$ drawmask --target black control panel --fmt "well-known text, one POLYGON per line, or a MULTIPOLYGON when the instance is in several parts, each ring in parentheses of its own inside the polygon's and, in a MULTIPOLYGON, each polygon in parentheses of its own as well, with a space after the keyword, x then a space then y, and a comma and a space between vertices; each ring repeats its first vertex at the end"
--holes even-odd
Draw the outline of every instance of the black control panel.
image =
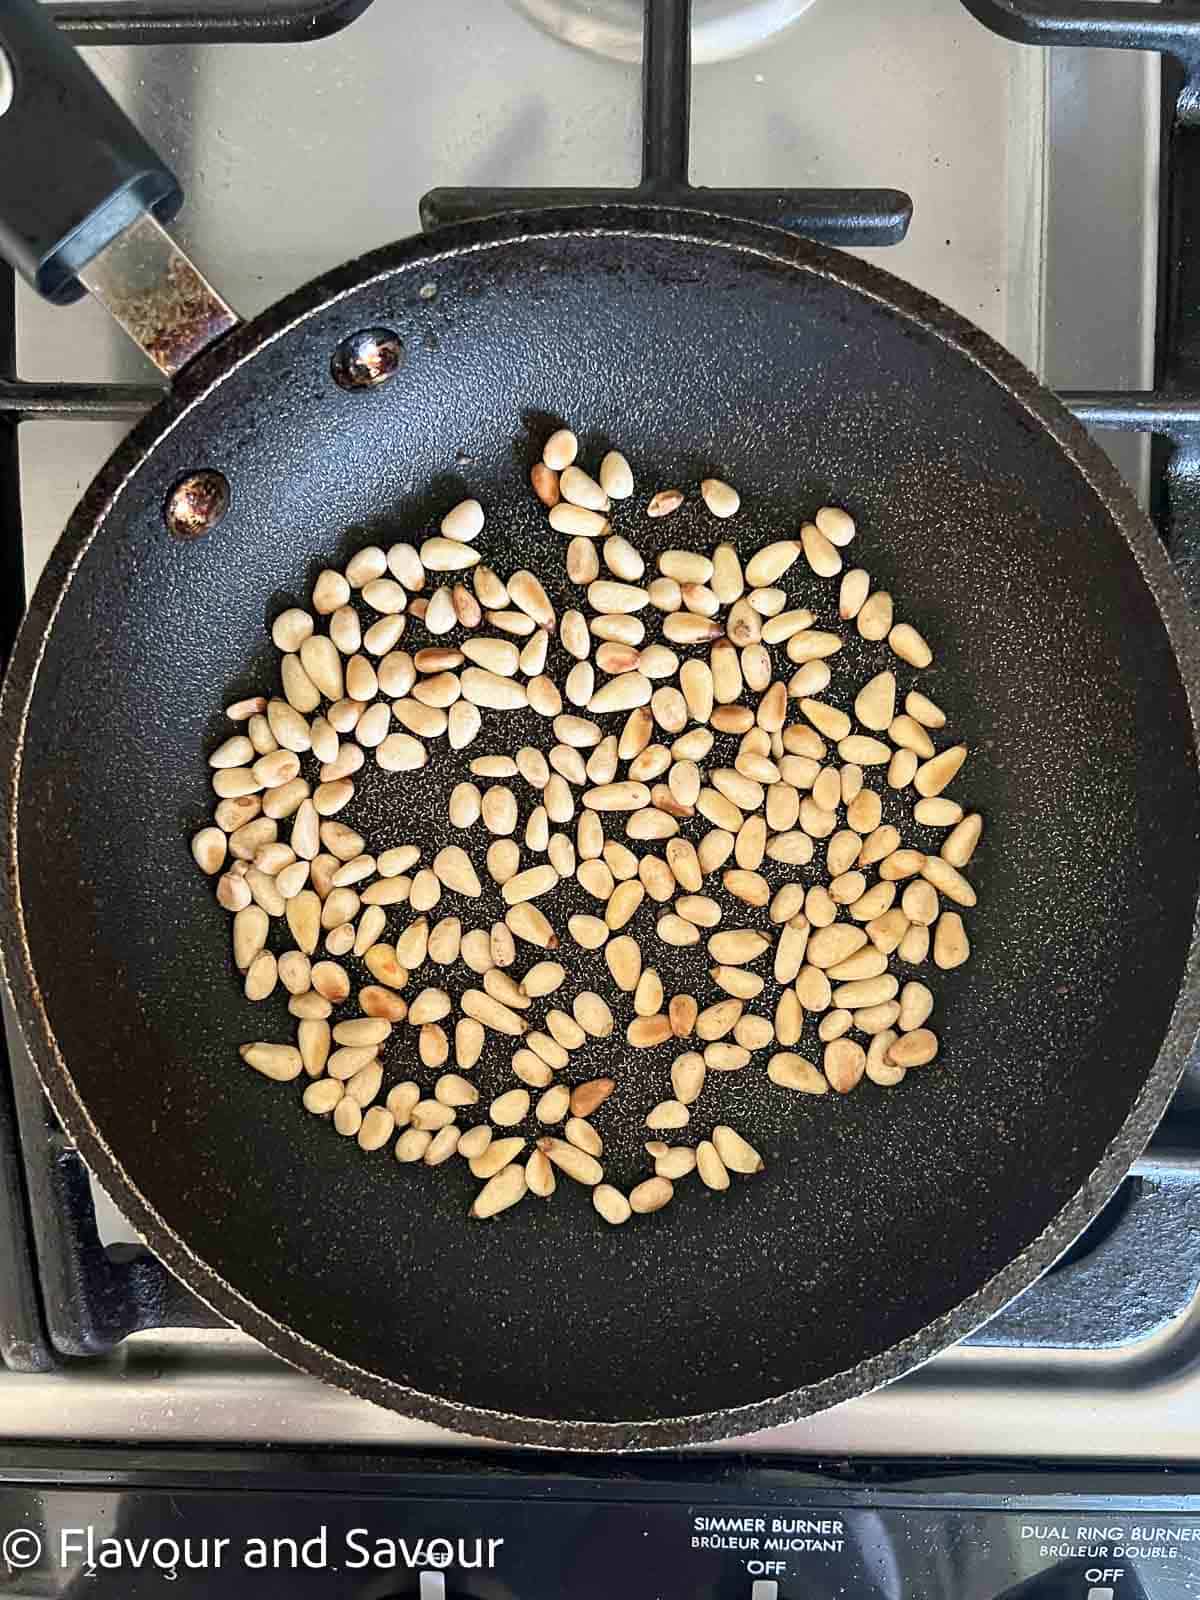
POLYGON ((0 1459, 0 1596, 115 1596, 344 1597, 348 1600, 690 1600, 1195 1600, 1200 1594, 1200 1475, 1046 1467, 791 1463, 741 1457, 579 1459, 457 1454, 416 1460, 381 1456, 100 1452, 12 1451, 0 1459))

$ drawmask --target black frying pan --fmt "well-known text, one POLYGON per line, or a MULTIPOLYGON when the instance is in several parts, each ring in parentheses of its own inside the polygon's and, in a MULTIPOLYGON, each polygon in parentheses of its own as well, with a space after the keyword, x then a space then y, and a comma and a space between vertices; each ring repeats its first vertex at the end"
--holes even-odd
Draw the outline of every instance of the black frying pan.
MULTIPOLYGON (((1050 395, 978 330, 894 278, 832 252, 717 217, 610 210, 496 220, 394 245, 320 279, 194 359, 85 495, 37 588, 4 690, 5 963, 25 1033, 55 1107, 98 1176, 168 1265, 218 1310, 295 1364, 395 1410, 509 1441, 601 1449, 676 1445, 774 1424, 854 1396, 908 1370, 981 1323, 1053 1261, 1109 1197, 1167 1104, 1198 1022, 1193 921, 1199 869, 1193 626, 1156 538, 1106 459, 1050 395), (217 707, 274 681, 269 619, 357 546, 421 529, 466 490, 487 502, 486 554, 499 568, 560 566, 526 477, 547 430, 563 419, 580 427, 589 462, 611 443, 630 454, 640 490, 628 519, 648 557, 665 541, 708 549, 714 534, 693 490, 714 469, 741 487, 745 510, 726 530, 749 552, 828 499, 849 505, 862 531, 855 554, 935 644, 937 664, 922 680, 973 752, 956 792, 987 815, 968 968, 931 977, 945 1053, 899 1087, 803 1101, 770 1089, 759 1067, 709 1083, 696 1124, 727 1118, 756 1138, 768 1171, 717 1198, 691 1180, 668 1210, 609 1231, 574 1185, 487 1228, 464 1219, 475 1184, 458 1161, 434 1174, 363 1154, 300 1109, 298 1085, 272 1085, 238 1064, 237 1043, 287 1034, 283 1003, 245 1004, 229 969, 228 926, 186 847, 211 805, 204 754, 224 731, 217 707), (348 335, 372 327, 398 334, 407 359, 385 384, 346 390, 331 377, 331 358, 348 335), (181 478, 216 469, 231 487, 224 519, 193 540, 168 533, 163 508, 181 478), (639 515, 647 493, 669 481, 692 490, 686 510, 656 526, 639 515)), ((548 735, 536 718, 517 718, 402 781, 367 768, 353 815, 371 837, 444 839, 445 798, 474 753, 548 735)), ((595 1118, 620 1181, 643 1174, 641 1114, 664 1089, 672 1049, 634 1057, 618 1037, 581 1053, 572 1079, 612 1067, 623 1088, 595 1118)), ((700 991, 705 956, 657 950, 647 911, 638 932, 672 989, 700 991)), ((510 1084, 502 1050, 478 1069, 486 1094, 510 1084)), ((793 571, 788 588, 829 611, 828 591, 793 571)), ((855 639, 841 681, 861 682, 868 654, 855 639)), ((411 1045, 388 1056, 389 1080, 412 1071, 411 1045)), ((573 952, 571 990, 598 970, 573 952)))

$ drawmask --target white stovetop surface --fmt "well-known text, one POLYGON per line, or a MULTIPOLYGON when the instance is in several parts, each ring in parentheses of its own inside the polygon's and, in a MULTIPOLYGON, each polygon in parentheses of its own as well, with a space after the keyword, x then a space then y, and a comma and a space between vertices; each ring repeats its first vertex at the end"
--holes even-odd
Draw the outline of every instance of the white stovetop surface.
MULTIPOLYGON (((905 244, 874 255, 981 324, 1054 383, 1072 387, 1148 385, 1153 324, 1157 75, 1152 59, 1099 52, 1026 52, 992 37, 954 0, 820 0, 791 28, 749 53, 694 72, 693 179, 715 185, 896 185, 914 195, 915 221, 905 244)), ((638 156, 638 68, 576 51, 534 28, 514 5, 478 0, 431 8, 379 0, 347 31, 317 45, 93 49, 88 58, 182 175, 189 198, 180 229, 192 253, 244 314, 344 258, 416 228, 418 197, 434 184, 635 182, 638 156)), ((1026 1454, 1192 1458, 1200 1441, 1191 1373, 1200 1311, 1134 1349, 1109 1355, 1039 1354, 961 1346, 890 1389, 740 1445, 820 1454, 1026 1454)), ((358 1402, 288 1370, 238 1333, 138 1335, 107 1360, 50 1376, 0 1378, 0 1436, 451 1445, 456 1437, 358 1402)), ((119 424, 39 422, 21 428, 28 577, 33 582, 78 494, 124 430, 119 424)), ((149 381, 148 369, 93 304, 56 312, 25 294, 19 308, 19 370, 27 378, 149 381)), ((1117 442, 1119 461, 1135 480, 1144 456, 1138 440, 1117 442)), ((101 1222, 109 1239, 131 1236, 110 1207, 101 1222)))

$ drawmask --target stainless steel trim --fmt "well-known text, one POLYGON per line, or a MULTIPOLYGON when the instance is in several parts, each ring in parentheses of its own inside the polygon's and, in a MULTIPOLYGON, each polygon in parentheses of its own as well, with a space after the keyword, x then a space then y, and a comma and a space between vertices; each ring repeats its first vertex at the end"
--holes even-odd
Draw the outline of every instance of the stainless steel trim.
MULTIPOLYGON (((1114 1353, 1030 1352, 960 1347, 885 1389, 810 1419, 703 1449, 710 1452, 733 1449, 785 1454, 1076 1458, 1194 1460, 1200 1445, 1200 1302, 1175 1323, 1135 1348, 1114 1353)), ((189 1442, 363 1445, 413 1449, 453 1449, 469 1442, 443 1429, 396 1416, 288 1369, 239 1332, 188 1332, 135 1336, 108 1359, 49 1375, 0 1375, 0 1437, 26 1439, 136 1440, 146 1445, 189 1442)))
POLYGON ((212 342, 238 324, 239 317, 200 272, 171 235, 149 212, 143 212, 135 223, 125 229, 79 271, 79 279, 164 375, 170 378, 212 342))

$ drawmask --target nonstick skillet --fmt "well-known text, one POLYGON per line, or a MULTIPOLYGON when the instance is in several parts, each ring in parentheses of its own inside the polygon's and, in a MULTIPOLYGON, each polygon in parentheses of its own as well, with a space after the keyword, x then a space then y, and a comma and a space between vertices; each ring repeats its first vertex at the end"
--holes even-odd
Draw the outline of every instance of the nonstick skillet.
MULTIPOLYGON (((5 5, 0 28, 15 87, 1 126, 0 241, 50 298, 71 299, 88 281, 175 376, 169 393, 117 451, 77 508, 32 598, 0 702, 6 972, 27 1041, 57 1112, 99 1178, 163 1260, 206 1301, 292 1363, 380 1404, 479 1435, 558 1447, 644 1449, 729 1436, 825 1408, 900 1375, 977 1326, 1053 1263, 1113 1192, 1167 1105, 1197 1028, 1195 913, 1200 858, 1193 623, 1155 535, 1103 454, 1046 390, 976 328, 885 272, 769 229, 715 216, 618 207, 497 218, 403 241, 336 270, 240 326, 147 215, 177 202, 173 181, 30 4, 5 5), (212 805, 204 756, 223 733, 218 707, 274 680, 269 620, 360 545, 410 535, 468 491, 488 504, 487 553, 498 568, 534 567, 564 604, 560 556, 527 483, 543 437, 561 421, 579 427, 588 460, 612 444, 631 456, 640 492, 718 472, 741 489, 744 511, 723 529, 749 552, 827 500, 848 505, 863 532, 856 554, 935 644, 937 664, 923 681, 972 750, 962 788, 987 818, 969 965, 936 986, 944 1054, 897 1089, 804 1102, 764 1095, 761 1071, 722 1084, 722 1116, 754 1132, 768 1171, 708 1204, 702 1191, 622 1230, 605 1230, 577 1188, 483 1228, 464 1219, 475 1185, 459 1163, 432 1174, 361 1154, 236 1060, 239 1041, 287 1035, 282 1002, 251 1008, 229 974, 228 925, 186 847, 212 805), (46 97, 58 96, 59 159, 43 138, 46 97)), ((363 781, 356 823, 441 838, 448 794, 474 753, 547 736, 518 718, 401 782, 363 781)), ((618 1160, 637 1144, 652 1067, 621 1052, 618 1036, 581 1066, 581 1078, 610 1063, 635 1089, 602 1126, 618 1160)), ((713 540, 695 498, 667 524, 640 523, 642 551, 713 540)), ((654 951, 669 992, 696 980, 692 957, 654 951)), ((480 1075, 508 1087, 502 1055, 480 1075)))

